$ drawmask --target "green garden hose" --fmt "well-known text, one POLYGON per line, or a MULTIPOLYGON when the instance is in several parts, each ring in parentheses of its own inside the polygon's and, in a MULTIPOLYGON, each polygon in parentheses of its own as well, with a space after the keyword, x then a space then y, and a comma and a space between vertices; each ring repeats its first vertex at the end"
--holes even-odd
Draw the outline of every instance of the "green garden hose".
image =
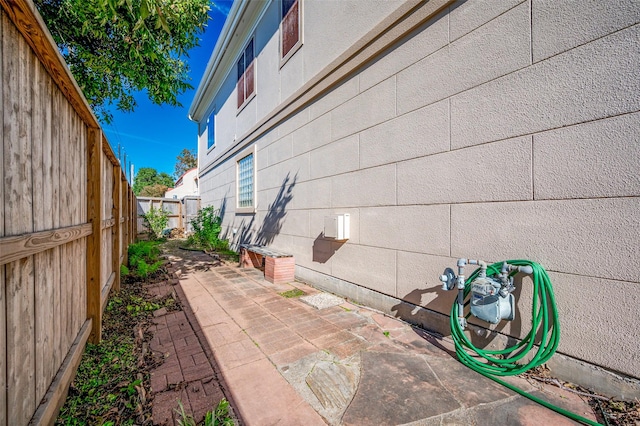
MULTIPOLYGON (((523 373, 548 361, 556 351, 560 340, 560 328, 555 299, 551 282, 545 270, 538 263, 527 260, 506 260, 508 264, 518 266, 531 266, 533 270, 532 276, 533 286, 532 324, 531 329, 521 341, 515 345, 501 350, 484 350, 474 346, 464 332, 458 321, 458 303, 454 302, 452 307, 450 319, 452 336, 458 358, 464 365, 523 396, 573 420, 590 425, 600 425, 598 423, 551 404, 499 379, 498 376, 508 376, 523 373), (533 350, 537 334, 540 336, 535 354, 527 363, 518 363, 533 350)), ((470 291, 471 284, 480 273, 480 267, 465 282, 464 295, 465 301, 470 291)), ((500 273, 503 262, 499 262, 487 266, 487 276, 500 273)), ((514 275, 518 271, 514 271, 509 275, 514 275)))

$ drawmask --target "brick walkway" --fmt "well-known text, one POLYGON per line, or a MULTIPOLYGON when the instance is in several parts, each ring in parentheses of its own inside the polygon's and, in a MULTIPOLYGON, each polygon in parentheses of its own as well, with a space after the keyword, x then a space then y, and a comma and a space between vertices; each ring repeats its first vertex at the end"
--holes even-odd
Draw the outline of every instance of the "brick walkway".
MULTIPOLYGON (((266 281, 259 270, 227 266, 189 273, 182 277, 179 284, 201 327, 234 399, 235 407, 247 425, 345 425, 360 426, 409 424, 416 425, 466 424, 521 425, 568 425, 576 423, 508 390, 455 361, 453 344, 443 339, 437 339, 394 318, 341 300, 338 305, 322 309, 311 307, 299 298, 287 299, 281 293, 297 287, 309 295, 317 295, 319 291, 301 283, 275 284, 266 281)), ((577 396, 549 387, 539 387, 518 377, 504 379, 552 403, 595 419, 590 407, 577 396)))
MULTIPOLYGON (((154 398, 152 415, 154 420, 154 424, 171 426, 177 425, 179 402, 184 406, 185 412, 193 415, 196 421, 201 421, 208 410, 213 411, 220 400, 225 396, 220 388, 214 368, 215 361, 207 345, 202 343, 204 339, 202 332, 188 305, 184 303, 182 311, 168 312, 163 308, 155 312, 154 325, 148 330, 154 335, 149 345, 152 351, 163 354, 164 362, 151 372, 151 387, 154 398)), ((172 292, 182 301, 186 300, 179 286, 167 284, 152 286, 148 290, 153 294, 160 297, 172 292)))
MULTIPOLYGON (((319 291, 301 283, 275 284, 265 280, 261 271, 250 268, 241 269, 234 265, 198 263, 193 259, 192 268, 184 264, 179 284, 153 291, 175 291, 182 302, 183 312, 156 312, 152 349, 166 354, 165 363, 152 373, 151 384, 155 396, 153 414, 155 424, 176 425, 174 410, 179 399, 188 411, 193 410, 197 421, 222 398, 224 392, 245 425, 350 425, 357 426, 410 424, 415 425, 463 424, 566 425, 575 423, 504 388, 455 361, 452 342, 437 338, 378 312, 340 300, 332 307, 315 308, 297 298, 283 298, 283 293, 297 286, 309 295, 319 295, 319 291), (224 387, 214 387, 218 378, 224 387)), ((509 377, 506 381, 553 403, 595 420, 590 407, 576 395, 547 386, 539 386, 518 377, 509 377)))

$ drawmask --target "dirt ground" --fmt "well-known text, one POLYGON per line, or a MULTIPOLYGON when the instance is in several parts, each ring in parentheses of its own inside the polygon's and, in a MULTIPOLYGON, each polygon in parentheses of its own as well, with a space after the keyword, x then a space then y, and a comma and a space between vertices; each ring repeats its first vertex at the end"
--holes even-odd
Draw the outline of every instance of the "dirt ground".
POLYGON ((177 273, 214 267, 226 263, 219 256, 180 249, 181 240, 170 240, 161 245, 166 264, 145 280, 123 276, 120 292, 112 292, 103 317, 103 342, 99 345, 87 345, 76 379, 71 384, 67 399, 56 421, 57 425, 177 425, 185 420, 179 413, 181 403, 185 413, 201 425, 207 411, 214 411, 222 398, 230 402, 228 417, 237 425, 244 424, 235 413, 231 396, 225 386, 208 346, 188 305, 184 305, 177 273))

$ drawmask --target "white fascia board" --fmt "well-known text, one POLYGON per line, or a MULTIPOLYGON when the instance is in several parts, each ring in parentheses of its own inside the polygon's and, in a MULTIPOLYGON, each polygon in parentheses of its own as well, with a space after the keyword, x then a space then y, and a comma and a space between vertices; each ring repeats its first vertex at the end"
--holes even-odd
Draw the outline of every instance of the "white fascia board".
POLYGON ((195 114, 202 102, 205 91, 212 81, 215 71, 221 60, 223 55, 226 51, 228 45, 244 11, 249 3, 249 0, 237 0, 233 2, 232 7, 225 21, 225 23, 217 40, 213 51, 205 69, 203 76, 200 81, 189 110, 189 119, 196 122, 200 121, 202 117, 196 118, 195 114))
POLYGON ((201 122, 205 115, 215 96, 236 63, 236 59, 248 38, 252 35, 257 25, 272 1, 235 0, 208 63, 203 76, 198 86, 189 110, 189 119, 195 122, 201 122))

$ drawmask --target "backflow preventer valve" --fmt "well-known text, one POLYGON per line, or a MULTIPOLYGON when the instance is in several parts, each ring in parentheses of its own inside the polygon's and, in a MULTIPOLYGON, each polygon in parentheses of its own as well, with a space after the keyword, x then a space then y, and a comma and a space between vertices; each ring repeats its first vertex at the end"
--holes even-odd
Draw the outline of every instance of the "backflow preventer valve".
POLYGON ((440 277, 443 291, 458 288, 458 323, 463 330, 466 326, 466 319, 463 313, 464 301, 465 280, 464 269, 466 265, 476 265, 480 266, 480 272, 470 284, 470 308, 471 314, 480 319, 489 323, 496 324, 503 320, 513 320, 515 316, 515 299, 512 293, 514 289, 512 272, 516 271, 528 274, 533 274, 532 266, 518 266, 503 262, 500 272, 487 277, 487 265, 485 261, 461 258, 457 260, 458 277, 451 268, 447 268, 440 277))

